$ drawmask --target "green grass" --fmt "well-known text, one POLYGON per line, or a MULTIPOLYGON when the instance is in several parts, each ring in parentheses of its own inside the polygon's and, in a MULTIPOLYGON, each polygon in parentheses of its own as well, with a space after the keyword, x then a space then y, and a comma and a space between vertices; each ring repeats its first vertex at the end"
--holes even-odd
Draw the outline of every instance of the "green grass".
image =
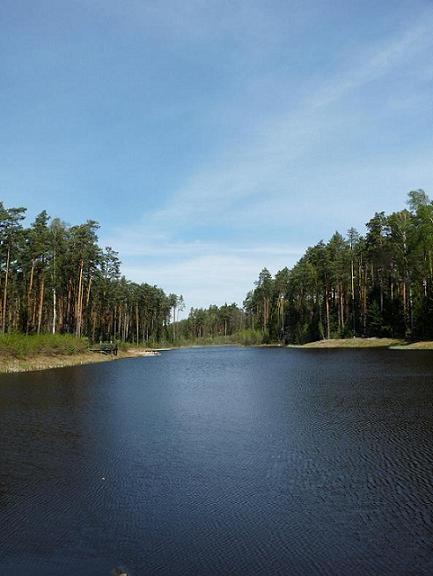
POLYGON ((5 355, 17 358, 26 358, 41 355, 53 356, 62 355, 72 355, 81 353, 85 353, 88 349, 88 342, 87 338, 79 338, 71 335, 63 334, 52 334, 30 335, 12 333, 10 334, 0 334, 0 355, 5 355))

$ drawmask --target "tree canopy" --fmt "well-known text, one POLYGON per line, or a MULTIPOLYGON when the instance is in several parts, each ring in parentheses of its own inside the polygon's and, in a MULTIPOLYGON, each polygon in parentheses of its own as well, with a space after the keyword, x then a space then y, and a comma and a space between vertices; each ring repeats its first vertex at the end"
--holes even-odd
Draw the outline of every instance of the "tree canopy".
POLYGON ((92 220, 72 227, 42 211, 27 228, 23 225, 26 209, 21 207, 7 208, 0 201, 0 324, 2 332, 22 332, 26 333, 55 332, 87 336, 93 340, 116 339, 141 343, 228 338, 240 333, 259 334, 262 342, 302 343, 323 338, 384 336, 411 339, 433 339, 433 203, 424 190, 415 190, 408 193, 407 208, 389 215, 377 211, 367 223, 364 236, 351 227, 344 236, 336 231, 327 242, 321 241, 310 247, 292 268, 285 267, 273 276, 266 267, 262 269, 254 286, 247 294, 241 308, 235 303, 191 309, 187 318, 179 321, 179 314, 185 307, 183 296, 165 292, 155 285, 131 282, 121 275, 119 254, 110 247, 101 247, 98 243, 98 223, 92 220))
POLYGON ((98 223, 92 220, 79 225, 69 226, 57 218, 51 219, 46 211, 42 211, 28 227, 22 226, 26 210, 22 208, 7 208, 0 202, 0 286, 2 297, 0 301, 0 325, 3 332, 23 332, 28 334, 44 332, 69 333, 88 336, 93 340, 117 339, 138 342, 160 341, 168 336, 172 310, 174 300, 178 305, 183 302, 182 296, 166 295, 161 288, 145 283, 140 284, 129 281, 120 274, 119 254, 110 247, 101 248, 98 243, 98 223))
POLYGON ((327 243, 322 241, 309 248, 291 270, 284 268, 272 278, 265 267, 260 274, 255 288, 247 295, 244 305, 248 323, 262 331, 264 338, 270 341, 283 340, 287 342, 300 343, 325 338, 358 336, 373 337, 389 336, 410 339, 433 339, 433 204, 424 190, 414 190, 408 194, 408 208, 388 215, 383 212, 376 213, 366 224, 366 233, 363 237, 352 227, 345 236, 336 232, 327 243))

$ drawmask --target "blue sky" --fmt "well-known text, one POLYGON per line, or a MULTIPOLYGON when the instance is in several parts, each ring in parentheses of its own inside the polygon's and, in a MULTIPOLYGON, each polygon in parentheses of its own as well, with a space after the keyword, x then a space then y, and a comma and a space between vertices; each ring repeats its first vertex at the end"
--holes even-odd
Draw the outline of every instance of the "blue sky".
POLYGON ((125 275, 133 281, 146 281, 185 296, 187 307, 242 300, 265 265, 272 271, 294 264, 307 246, 328 238, 337 229, 343 233, 352 225, 360 230, 375 211, 403 209, 408 190, 422 188, 433 196, 433 5, 432 1, 268 0, 228 1, 64 0, 2 0, 0 7, 0 197, 8 206, 25 205, 31 217, 43 209, 73 225, 91 218, 101 222, 100 242, 119 250, 125 275))

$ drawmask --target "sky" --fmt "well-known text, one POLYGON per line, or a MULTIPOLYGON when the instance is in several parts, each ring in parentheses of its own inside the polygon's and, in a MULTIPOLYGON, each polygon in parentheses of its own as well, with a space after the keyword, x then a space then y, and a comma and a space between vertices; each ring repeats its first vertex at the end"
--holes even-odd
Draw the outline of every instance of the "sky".
POLYGON ((43 209, 73 225, 92 219, 100 222, 99 243, 119 251, 124 275, 130 280, 158 285, 185 298, 186 308, 243 301, 264 266, 272 272, 292 266, 309 246, 354 226, 361 231, 374 212, 404 209, 408 191, 421 188, 433 195, 433 2, 429 0, 326 0, 156 0, 2 0, 0 7, 0 199, 8 206, 26 206, 30 220, 43 209))

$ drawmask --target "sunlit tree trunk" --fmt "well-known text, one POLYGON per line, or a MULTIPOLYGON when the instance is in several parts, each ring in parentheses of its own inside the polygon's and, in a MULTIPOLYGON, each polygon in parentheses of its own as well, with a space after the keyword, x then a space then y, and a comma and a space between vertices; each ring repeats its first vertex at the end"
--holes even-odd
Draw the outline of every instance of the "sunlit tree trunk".
POLYGON ((3 307, 2 328, 2 332, 5 333, 6 329, 7 307, 7 294, 9 274, 10 258, 10 246, 8 246, 6 263, 5 280, 3 298, 3 307))
POLYGON ((42 319, 43 311, 43 307, 45 288, 45 276, 43 271, 42 273, 42 277, 41 281, 39 298, 38 315, 38 319, 37 332, 39 335, 41 331, 42 319))
POLYGON ((81 335, 82 307, 83 295, 82 296, 83 288, 83 269, 84 263, 82 258, 80 261, 79 273, 78 292, 76 302, 76 315, 75 313, 76 318, 75 323, 76 321, 75 332, 78 337, 82 336, 81 335))
POLYGON ((33 258, 31 268, 29 282, 27 297, 27 320, 26 333, 29 333, 32 327, 31 323, 32 311, 32 296, 33 286, 34 274, 35 262, 33 258))

